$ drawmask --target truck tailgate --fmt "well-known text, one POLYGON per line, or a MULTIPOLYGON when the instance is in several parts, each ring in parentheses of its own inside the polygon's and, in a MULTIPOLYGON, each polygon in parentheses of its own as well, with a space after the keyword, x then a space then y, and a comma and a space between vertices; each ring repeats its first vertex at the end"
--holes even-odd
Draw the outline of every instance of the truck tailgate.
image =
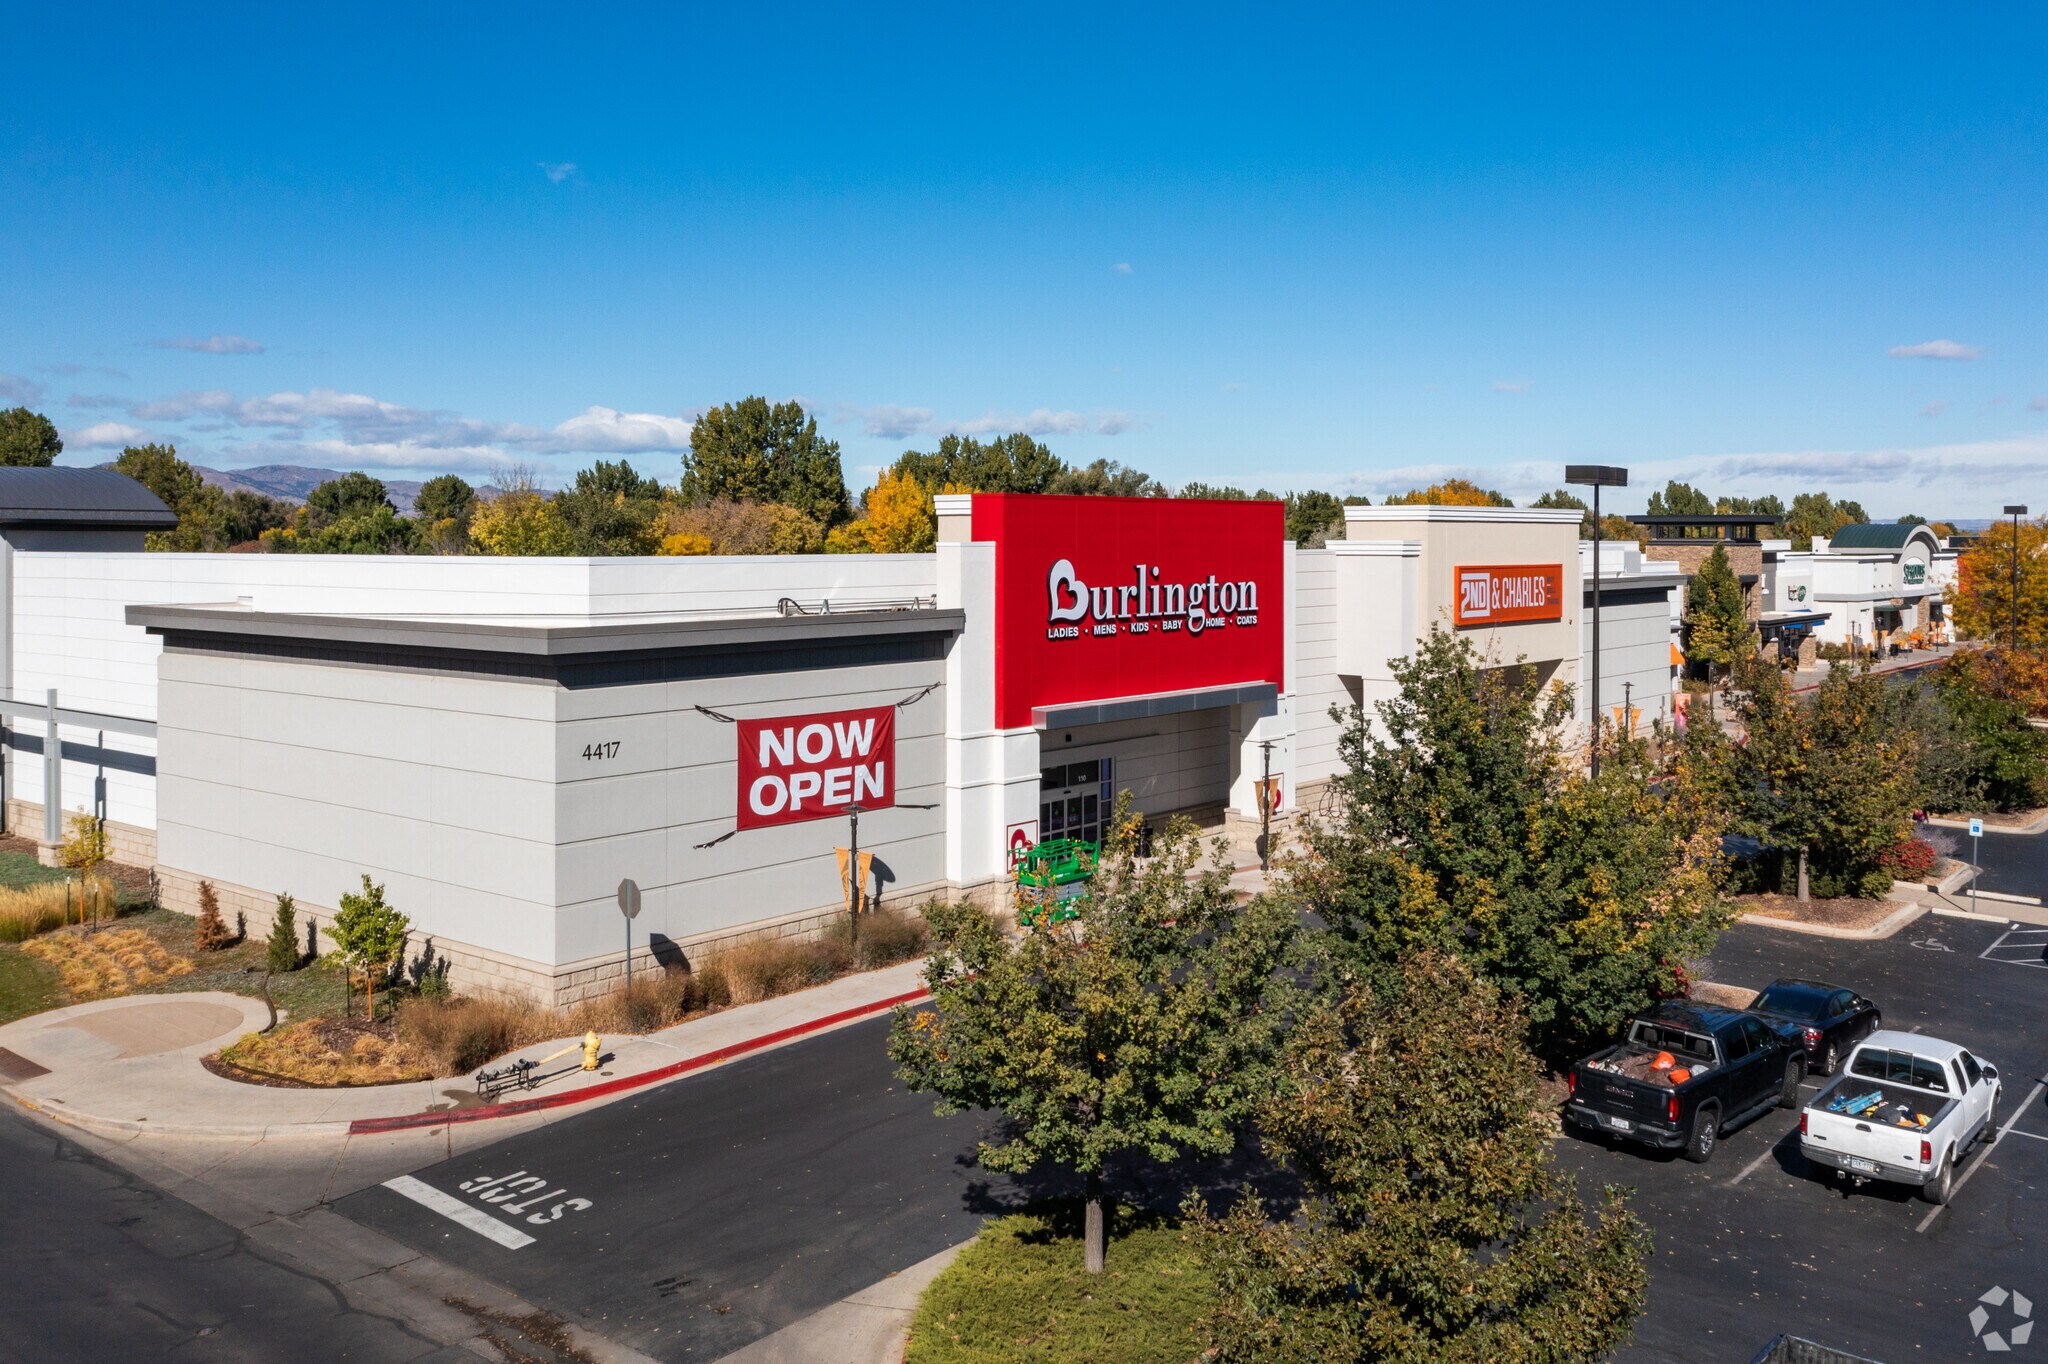
POLYGON ((1669 1098, 1673 1092, 1670 1086, 1639 1081, 1626 1076, 1581 1064, 1578 1068, 1574 1097, 1596 1111, 1637 1122, 1660 1122, 1666 1119, 1669 1098))
POLYGON ((1954 1101, 1906 1087, 1848 1075, 1837 1081, 1805 1107, 1805 1141, 1840 1156, 1855 1157, 1907 1167, 1920 1165, 1920 1147, 1952 1106, 1954 1101), (1927 1119, 1927 1126, 1901 1126, 1875 1113, 1851 1114, 1829 1111, 1829 1105, 1842 1096, 1859 1097, 1867 1095, 1880 1096, 1879 1111, 1890 1114, 1898 1104, 1927 1119))

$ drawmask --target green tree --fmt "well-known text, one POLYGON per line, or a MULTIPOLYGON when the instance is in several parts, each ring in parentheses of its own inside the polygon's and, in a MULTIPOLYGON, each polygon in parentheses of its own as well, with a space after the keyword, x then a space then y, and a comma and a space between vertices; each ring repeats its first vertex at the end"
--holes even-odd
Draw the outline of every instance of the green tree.
POLYGON ((925 976, 933 999, 928 1011, 897 1010, 889 1042, 890 1055, 908 1086, 938 1095, 940 1113, 972 1108, 999 1110, 1011 1120, 1004 1140, 982 1143, 980 1161, 991 1170, 1020 1174, 1047 1160, 1079 1171, 1086 1185, 1084 1264, 1092 1274, 1104 1267, 1103 1167, 1114 1156, 1135 1151, 1163 1164, 1189 1152, 1217 1155, 1233 1148, 1239 1123, 1263 1091, 1286 987, 1276 974, 1295 932, 1297 911, 1278 896, 1237 903, 1222 863, 1197 873, 1199 846, 1192 826, 1179 820, 1154 842, 1153 856, 1142 864, 1135 854, 1137 819, 1118 810, 1118 831, 1076 920, 1054 925, 1046 915, 1014 941, 980 907, 967 903, 928 910, 934 946, 925 976))
POLYGON ((470 483, 454 474, 442 474, 423 483, 413 499, 412 514, 422 547, 429 553, 455 555, 469 552, 471 523, 477 504, 476 490, 470 483))
POLYGON ((1299 1174, 1305 1193, 1301 1216, 1276 1222, 1249 1196, 1220 1221, 1191 1198, 1187 1217, 1217 1273, 1217 1303, 1210 1322, 1215 1364, 1591 1364, 1625 1341, 1645 1305, 1651 1237, 1611 1185, 1592 1215, 1552 1165, 1550 1132, 1533 1059, 1522 1042, 1526 1023, 1496 989, 1449 954, 1426 953, 1409 960, 1385 993, 1354 995, 1312 1016, 1290 1035, 1274 1091, 1259 1110, 1264 1147, 1299 1174))
POLYGON ((1796 494, 1782 521, 1782 530, 1792 541, 1794 550, 1809 550, 1814 537, 1831 538, 1847 525, 1865 523, 1868 518, 1859 503, 1847 500, 1837 503, 1826 492, 1796 494))
POLYGON ((1342 724, 1334 814, 1303 835, 1309 855, 1287 874, 1287 883, 1329 926, 1318 944, 1330 976, 1389 989, 1402 961, 1419 949, 1450 951, 1520 999, 1530 1018, 1538 1051, 1558 1059, 1673 988, 1681 960, 1704 954, 1729 916, 1719 888, 1725 869, 1717 847, 1724 818, 1698 772, 1679 755, 1660 767, 1643 741, 1616 739, 1605 748, 1599 778, 1590 777, 1564 745, 1572 704, 1568 688, 1541 690, 1525 669, 1483 667, 1468 642, 1439 627, 1394 669, 1400 691, 1375 707, 1377 724, 1357 707, 1332 712, 1342 724))
POLYGON ((348 503, 342 515, 331 519, 308 515, 286 535, 265 538, 275 551, 326 554, 391 555, 415 553, 419 546, 419 529, 414 521, 399 516, 392 504, 386 501, 371 503, 348 503))
POLYGON ((1169 490, 1149 475, 1107 459, 1098 459, 1086 466, 1068 468, 1055 479, 1047 491, 1057 494, 1135 497, 1166 496, 1169 490))
POLYGON ((1180 498, 1236 501, 1250 500, 1252 496, 1242 489, 1228 485, 1215 485, 1195 480, 1181 486, 1175 495, 1180 498))
POLYGON ((285 974, 299 969, 302 959, 298 941, 294 900, 290 894, 279 894, 267 947, 267 966, 274 973, 285 974))
POLYGON ((1715 502, 1703 492, 1686 483, 1668 479, 1666 487, 1661 493, 1653 491, 1648 499, 1647 511, 1650 516, 1703 516, 1715 514, 1715 502))
POLYGON ((1289 493, 1285 500, 1286 539, 1307 548, 1321 548, 1331 533, 1344 527, 1343 505, 1331 494, 1312 490, 1297 494, 1289 493))
POLYGON ((1947 597, 1956 628, 1963 637, 2011 648, 2016 614, 2020 650, 2040 660, 2048 650, 2048 516, 1988 527, 1957 559, 1958 578, 1947 597))
POLYGON ((374 1019, 375 987, 378 980, 388 977, 403 954, 410 923, 408 917, 385 902, 383 885, 373 884, 368 874, 362 874, 362 891, 342 894, 339 910, 330 921, 328 931, 347 969, 362 971, 366 977, 366 1004, 370 1017, 374 1019))
POLYGON ((313 517, 316 526, 373 510, 380 506, 394 510, 383 481, 360 471, 352 471, 317 485, 308 495, 306 504, 313 517))
POLYGON ((154 444, 126 447, 113 463, 114 470, 144 485, 179 518, 177 527, 167 532, 151 532, 146 538, 147 549, 178 552, 208 551, 226 547, 221 492, 205 484, 199 472, 178 456, 174 445, 154 444))
POLYGON ((795 507, 828 529, 846 521, 852 514, 837 443, 818 435, 816 421, 795 401, 772 404, 754 396, 708 410, 693 426, 690 451, 684 456, 680 491, 684 502, 695 503, 724 498, 750 502, 784 503, 795 507))
POLYGON ((427 523, 450 519, 466 519, 476 504, 476 489, 456 474, 442 474, 424 482, 414 497, 412 507, 414 516, 427 523))
POLYGON ((972 437, 949 434, 941 438, 934 452, 906 451, 889 470, 898 477, 911 476, 928 490, 943 491, 949 488, 990 493, 1044 493, 1069 469, 1063 460, 1027 434, 1019 432, 983 443, 972 437))
POLYGON ((1918 756, 1913 733, 1895 731, 1887 721, 1883 680, 1864 667, 1830 668, 1810 700, 1795 696, 1779 667, 1748 657, 1736 662, 1731 707, 1744 739, 1727 751, 1732 767, 1733 831, 1756 838, 1765 848, 1752 873, 1752 883, 1782 892, 1803 889, 1799 872, 1805 866, 1813 894, 1881 897, 1890 888, 1882 854, 1907 834, 1918 790, 1918 756))
MULTIPOLYGON (((1939 755, 1932 764, 1923 756, 1921 806, 1929 809, 1961 812, 1988 809, 2007 811, 2035 808, 2048 803, 2048 733, 2029 724, 2027 707, 1990 686, 1976 650, 1956 656, 1937 675, 1935 694, 1953 729, 1945 734, 1938 725, 1919 730, 1919 742, 1924 756, 1931 749, 1939 755), (1946 772, 1951 765, 1961 767, 1961 775, 1952 787, 1939 786, 1927 776, 1931 764, 1937 772, 1946 772)), ((1889 687, 1886 692, 1926 697, 1922 687, 1889 687)))
POLYGON ((573 486, 554 499, 556 510, 569 532, 574 554, 594 556, 628 556, 654 553, 660 541, 654 526, 661 509, 661 485, 655 480, 643 477, 623 461, 601 461, 577 474, 573 486))
POLYGON ((1687 662, 1707 669, 1731 667, 1740 658, 1755 655, 1755 629, 1747 618, 1741 584, 1732 569, 1724 546, 1717 543, 1688 584, 1683 622, 1687 662))
POLYGON ((42 414, 22 406, 0 412, 0 466, 25 467, 49 467, 63 450, 63 443, 54 425, 42 414))
POLYGON ((219 537, 222 543, 206 548, 220 548, 259 540, 264 531, 292 525, 296 520, 297 508, 285 501, 245 489, 235 489, 224 494, 217 503, 219 537))

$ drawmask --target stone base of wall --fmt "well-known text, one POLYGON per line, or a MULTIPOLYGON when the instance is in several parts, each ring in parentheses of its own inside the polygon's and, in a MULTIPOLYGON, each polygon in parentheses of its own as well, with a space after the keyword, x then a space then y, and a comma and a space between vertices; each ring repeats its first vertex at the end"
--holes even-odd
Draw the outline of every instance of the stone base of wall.
MULTIPOLYGON (((408 947, 408 962, 431 950, 434 961, 446 963, 449 982, 460 992, 514 994, 559 1007, 607 994, 623 985, 626 970, 622 930, 620 951, 575 962, 552 964, 509 955, 481 946, 414 933, 408 947)), ((844 908, 808 910, 681 939, 665 940, 657 952, 642 932, 635 934, 633 969, 636 974, 677 967, 692 968, 746 942, 780 938, 815 939, 846 919, 844 908)), ((214 879, 212 883, 223 916, 231 928, 239 924, 251 937, 267 939, 274 919, 276 895, 214 879)), ((198 915, 201 877, 196 873, 160 865, 155 868, 162 906, 193 916, 198 915)), ((316 950, 327 953, 335 946, 325 932, 334 908, 294 900, 300 934, 315 934, 316 950)), ((879 901, 883 908, 911 913, 935 895, 975 895, 938 884, 893 890, 879 901)))
MULTIPOLYGON (((155 862, 157 853, 156 830, 109 821, 107 825, 111 860, 139 867, 149 867, 155 862)), ((40 803, 9 799, 5 802, 4 817, 6 832, 41 843, 44 835, 44 806, 40 803)), ((64 832, 68 837, 71 811, 65 813, 64 832)))

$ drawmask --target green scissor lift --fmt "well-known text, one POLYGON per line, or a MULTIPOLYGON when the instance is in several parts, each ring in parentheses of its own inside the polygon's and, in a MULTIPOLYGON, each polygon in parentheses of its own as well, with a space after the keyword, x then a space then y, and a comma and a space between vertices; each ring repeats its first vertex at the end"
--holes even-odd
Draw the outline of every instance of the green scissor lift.
POLYGON ((1056 837, 1033 845, 1017 866, 1018 914, 1025 927, 1032 926, 1041 913, 1047 914, 1050 922, 1064 922, 1078 917, 1078 901, 1084 897, 1098 862, 1099 846, 1094 842, 1056 837))

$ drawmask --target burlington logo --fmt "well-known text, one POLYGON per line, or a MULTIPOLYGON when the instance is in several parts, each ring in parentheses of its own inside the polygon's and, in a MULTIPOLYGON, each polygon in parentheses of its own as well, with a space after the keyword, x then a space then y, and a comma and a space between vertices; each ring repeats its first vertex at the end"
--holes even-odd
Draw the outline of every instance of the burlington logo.
POLYGON ((1070 559, 1062 558, 1053 563, 1047 576, 1048 618, 1056 638, 1079 635, 1078 624, 1093 619, 1096 634, 1114 634, 1125 621, 1130 633, 1183 630, 1197 634, 1210 627, 1232 623, 1255 626, 1258 607, 1258 584, 1253 580, 1225 581, 1213 576, 1190 583, 1165 582, 1157 566, 1133 564, 1131 581, 1104 587, 1091 587, 1080 578, 1070 559))

